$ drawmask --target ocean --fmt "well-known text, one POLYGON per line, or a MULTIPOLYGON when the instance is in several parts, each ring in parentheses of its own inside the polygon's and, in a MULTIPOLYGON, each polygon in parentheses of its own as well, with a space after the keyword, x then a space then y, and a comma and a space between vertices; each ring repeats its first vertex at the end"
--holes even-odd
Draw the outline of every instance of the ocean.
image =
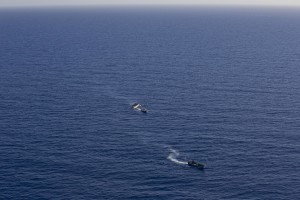
POLYGON ((300 195, 300 22, 300 10, 288 8, 156 7, 106 7, 96 8, 55 8, 0 9, 0 199, 113 199, 213 200, 217 199, 282 200, 299 199, 300 195), (186 165, 188 160, 195 160, 206 165, 204 171, 186 165), (146 114, 131 109, 131 105, 136 102, 142 104, 150 111, 146 114))

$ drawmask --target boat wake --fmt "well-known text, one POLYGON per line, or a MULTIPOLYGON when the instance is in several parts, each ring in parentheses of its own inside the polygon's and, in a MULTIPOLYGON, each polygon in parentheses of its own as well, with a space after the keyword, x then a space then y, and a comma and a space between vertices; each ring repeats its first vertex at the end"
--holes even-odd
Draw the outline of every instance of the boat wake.
POLYGON ((187 162, 181 161, 176 158, 179 156, 179 152, 173 149, 170 149, 171 153, 168 155, 167 159, 168 159, 177 164, 185 165, 189 164, 187 162))

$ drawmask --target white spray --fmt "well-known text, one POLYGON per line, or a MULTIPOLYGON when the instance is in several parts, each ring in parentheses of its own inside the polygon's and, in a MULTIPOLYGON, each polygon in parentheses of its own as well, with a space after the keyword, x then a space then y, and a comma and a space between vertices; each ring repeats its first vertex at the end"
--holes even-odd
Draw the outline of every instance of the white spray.
POLYGON ((168 155, 167 159, 168 159, 175 163, 185 165, 189 164, 186 162, 180 161, 176 158, 179 156, 179 152, 173 149, 170 149, 171 153, 168 155))

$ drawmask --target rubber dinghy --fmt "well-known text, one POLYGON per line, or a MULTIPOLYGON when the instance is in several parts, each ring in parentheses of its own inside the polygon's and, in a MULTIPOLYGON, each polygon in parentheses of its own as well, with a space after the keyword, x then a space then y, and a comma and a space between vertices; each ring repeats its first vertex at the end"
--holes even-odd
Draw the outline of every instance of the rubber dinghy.
POLYGON ((134 110, 139 111, 143 113, 147 113, 148 111, 145 107, 138 103, 133 103, 135 104, 132 104, 131 108, 134 110))
POLYGON ((199 168, 197 169, 203 170, 205 166, 205 164, 200 163, 193 160, 190 161, 189 160, 187 164, 192 167, 199 168))
POLYGON ((205 164, 198 162, 194 160, 184 161, 179 160, 176 158, 180 155, 179 152, 173 149, 170 149, 171 153, 168 155, 167 159, 168 159, 177 164, 184 165, 188 165, 188 166, 196 168, 200 170, 205 170, 203 169, 207 166, 205 164))

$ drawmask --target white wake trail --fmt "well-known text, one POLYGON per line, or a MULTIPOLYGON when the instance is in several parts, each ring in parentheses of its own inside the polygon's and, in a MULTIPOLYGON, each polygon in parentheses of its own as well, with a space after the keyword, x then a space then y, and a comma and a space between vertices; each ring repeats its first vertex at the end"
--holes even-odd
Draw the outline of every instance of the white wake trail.
POLYGON ((173 149, 170 149, 171 153, 168 155, 167 159, 168 159, 177 164, 187 165, 189 163, 182 161, 178 160, 177 157, 179 156, 179 152, 173 149))

